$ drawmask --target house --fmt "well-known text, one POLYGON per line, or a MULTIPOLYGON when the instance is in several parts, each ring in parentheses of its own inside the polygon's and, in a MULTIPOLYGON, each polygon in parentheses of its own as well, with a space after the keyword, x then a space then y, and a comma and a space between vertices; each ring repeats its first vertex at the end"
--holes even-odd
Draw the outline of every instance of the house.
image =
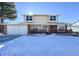
POLYGON ((32 15, 24 15, 25 19, 25 24, 26 22, 28 29, 27 27, 28 31, 29 34, 36 33, 52 33, 63 32, 67 32, 67 23, 62 23, 58 21, 58 19, 59 15, 53 15, 39 14, 34 14, 32 15))
POLYGON ((52 33, 63 32, 67 32, 67 25, 69 24, 65 23, 62 23, 58 21, 58 19, 59 15, 51 15, 41 14, 37 14, 29 15, 27 14, 22 16, 24 16, 24 22, 14 23, 13 24, 7 23, 0 24, 0 33, 3 33, 9 35, 23 35, 35 33, 52 33))
POLYGON ((72 31, 77 32, 79 33, 79 20, 75 22, 74 22, 71 27, 72 31))

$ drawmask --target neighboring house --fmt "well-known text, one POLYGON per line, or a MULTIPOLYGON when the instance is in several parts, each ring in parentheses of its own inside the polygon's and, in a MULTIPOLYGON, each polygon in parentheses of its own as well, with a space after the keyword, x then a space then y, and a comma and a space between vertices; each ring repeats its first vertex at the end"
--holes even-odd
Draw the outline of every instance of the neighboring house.
POLYGON ((79 32, 79 21, 75 23, 71 26, 72 31, 77 32, 79 32))
POLYGON ((58 20, 58 16, 60 15, 51 15, 37 14, 30 15, 26 14, 28 15, 24 15, 24 22, 12 24, 4 23, 5 24, 0 24, 0 32, 5 34, 12 35, 19 34, 17 35, 26 34, 39 33, 52 33, 63 32, 67 32, 67 25, 69 24, 59 22, 58 20))

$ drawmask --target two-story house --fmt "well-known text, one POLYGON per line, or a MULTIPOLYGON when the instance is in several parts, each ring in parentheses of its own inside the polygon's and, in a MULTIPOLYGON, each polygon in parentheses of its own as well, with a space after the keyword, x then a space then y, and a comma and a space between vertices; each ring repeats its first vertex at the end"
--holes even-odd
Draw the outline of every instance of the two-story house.
POLYGON ((28 34, 37 33, 51 33, 62 32, 66 32, 67 30, 67 26, 66 25, 68 24, 63 23, 59 23, 58 20, 58 16, 60 15, 49 15, 39 14, 35 14, 33 15, 24 15, 25 19, 25 23, 27 24, 28 34))
POLYGON ((44 14, 46 15, 42 14, 35 14, 31 15, 25 14, 27 15, 23 15, 24 19, 24 22, 14 23, 13 24, 7 23, 0 24, 0 26, 4 25, 2 26, 4 27, 0 27, 0 33, 3 33, 9 35, 20 35, 24 34, 24 35, 28 34, 37 33, 50 33, 63 32, 67 32, 67 24, 66 23, 62 23, 58 21, 58 19, 59 15, 48 15, 44 14))

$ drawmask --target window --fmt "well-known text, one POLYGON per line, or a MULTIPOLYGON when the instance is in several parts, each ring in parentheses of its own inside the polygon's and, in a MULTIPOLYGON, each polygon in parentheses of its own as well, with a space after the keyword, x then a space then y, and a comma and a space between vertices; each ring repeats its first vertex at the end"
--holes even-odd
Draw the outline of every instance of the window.
POLYGON ((64 29, 64 26, 60 26, 59 29, 64 29))
POLYGON ((56 16, 50 16, 50 21, 56 21, 56 16))
POLYGON ((32 16, 26 16, 26 21, 32 21, 32 16))
POLYGON ((64 32, 65 30, 64 31, 64 26, 59 26, 58 32, 59 31, 60 32, 64 32))

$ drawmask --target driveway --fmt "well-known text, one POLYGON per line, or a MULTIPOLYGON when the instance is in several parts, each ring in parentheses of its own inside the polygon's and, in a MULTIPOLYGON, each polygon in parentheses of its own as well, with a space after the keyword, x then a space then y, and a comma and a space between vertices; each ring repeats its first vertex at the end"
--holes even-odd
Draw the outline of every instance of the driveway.
POLYGON ((6 42, 7 41, 12 40, 16 38, 22 36, 20 35, 3 35, 5 36, 0 36, 0 43, 6 42))
POLYGON ((34 36, 21 36, 13 40, 6 42, 5 42, 1 44, 0 45, 0 55, 3 56, 79 56, 79 37, 69 36, 64 36, 60 35, 62 36, 56 35, 44 35, 38 36, 40 35, 36 35, 34 36))

